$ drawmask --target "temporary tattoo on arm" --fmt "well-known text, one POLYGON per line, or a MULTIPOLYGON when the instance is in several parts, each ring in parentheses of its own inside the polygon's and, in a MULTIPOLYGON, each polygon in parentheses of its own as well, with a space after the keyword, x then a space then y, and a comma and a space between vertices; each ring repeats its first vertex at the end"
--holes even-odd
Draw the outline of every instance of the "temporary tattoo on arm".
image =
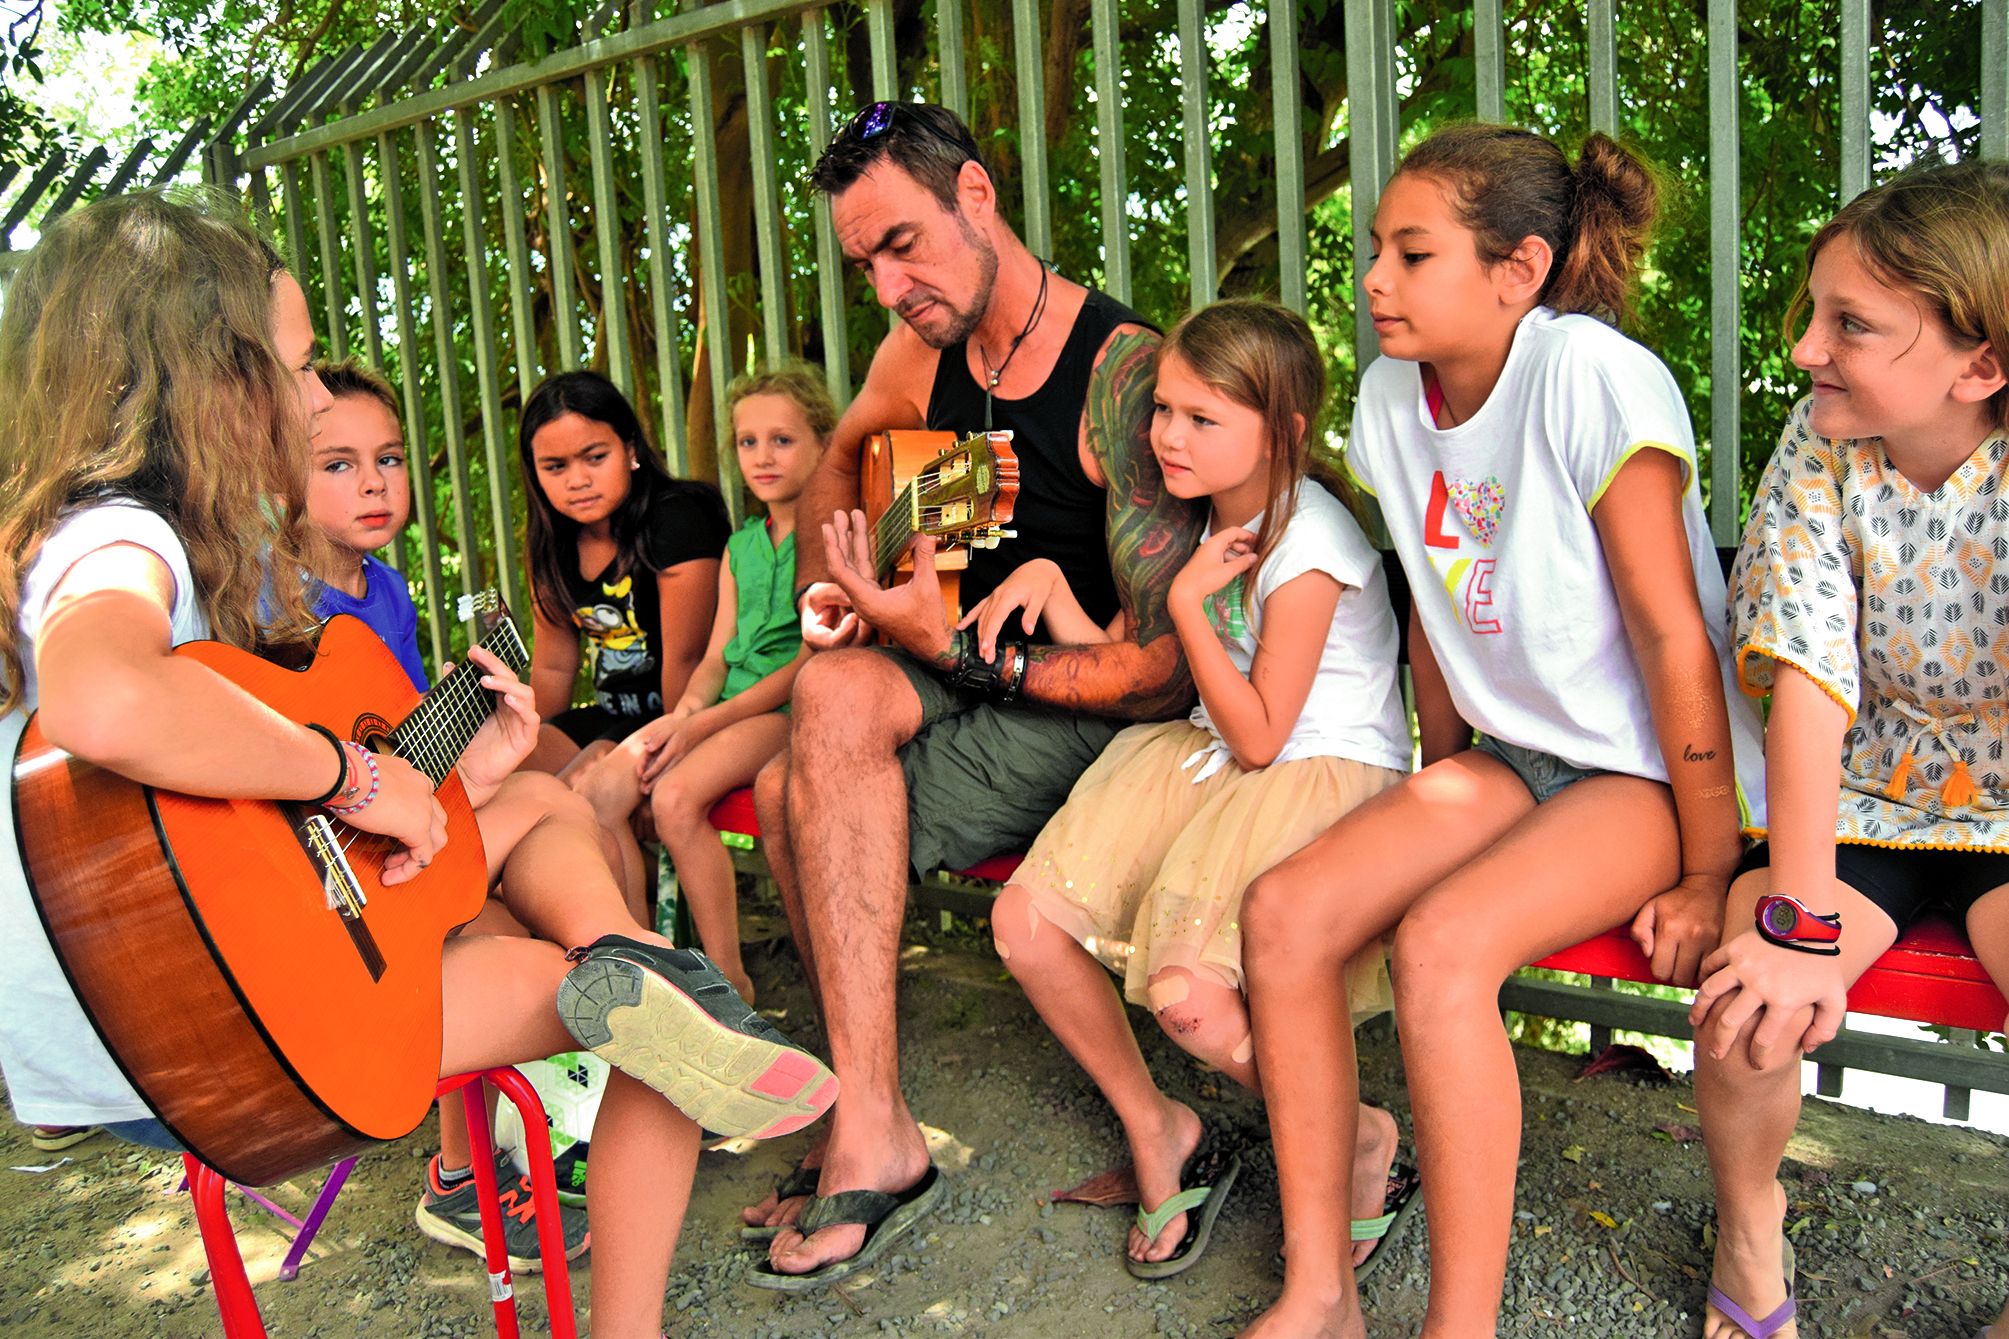
POLYGON ((1108 484, 1107 533, 1112 574, 1131 635, 1131 642, 1076 648, 1035 647, 1028 669, 1026 695, 1042 702, 1133 719, 1163 718, 1186 708, 1192 702, 1192 686, 1169 611, 1168 596, 1172 580, 1196 547, 1204 525, 1205 507, 1170 495, 1149 445, 1158 336, 1128 332, 1111 340, 1091 384, 1083 413, 1084 431, 1108 484))
POLYGON ((1717 753, 1713 750, 1696 750, 1690 745, 1684 744, 1682 751, 1683 761, 1692 763, 1713 761, 1717 753))

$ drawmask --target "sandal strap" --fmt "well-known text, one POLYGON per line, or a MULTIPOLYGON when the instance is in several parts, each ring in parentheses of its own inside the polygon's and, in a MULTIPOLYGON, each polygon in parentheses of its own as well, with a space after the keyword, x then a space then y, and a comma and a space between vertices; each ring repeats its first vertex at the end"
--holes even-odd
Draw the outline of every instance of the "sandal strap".
POLYGON ((821 1168, 808 1168, 798 1165, 785 1175, 776 1185, 777 1200, 814 1195, 820 1184, 821 1168))
POLYGON ((1373 1218, 1351 1220, 1351 1240, 1356 1242, 1385 1239, 1397 1216, 1397 1212, 1390 1212, 1373 1218))
POLYGON ((1173 1217, 1203 1205, 1212 1194, 1212 1186, 1196 1186, 1184 1189, 1167 1198, 1156 1209, 1147 1211, 1140 1205, 1136 1212, 1136 1223, 1148 1238, 1155 1239, 1173 1217))
POLYGON ((883 1221, 900 1203, 898 1196, 877 1190, 857 1189, 814 1198, 798 1220, 797 1230, 805 1236, 827 1227, 843 1225, 858 1225, 871 1228, 883 1221))

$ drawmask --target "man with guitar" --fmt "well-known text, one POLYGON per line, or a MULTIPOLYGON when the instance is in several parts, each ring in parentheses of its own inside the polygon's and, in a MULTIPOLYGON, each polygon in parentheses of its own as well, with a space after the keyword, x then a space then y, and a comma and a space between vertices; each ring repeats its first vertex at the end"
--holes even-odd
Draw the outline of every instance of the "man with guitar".
MULTIPOLYGON (((820 1169, 791 1176, 776 1195, 819 1191, 799 1226, 780 1228, 756 1283, 793 1291, 828 1284, 869 1262, 930 1207, 939 1189, 923 1138, 899 1091, 893 980, 910 866, 963 868, 1000 852, 1023 849, 1124 721, 1168 718, 1191 705, 1191 684, 1165 604, 1168 587, 1200 537, 1204 512, 1165 493, 1149 441, 1157 332, 1114 300, 1055 274, 1013 234, 973 137, 950 111, 925 104, 875 103, 838 133, 810 178, 829 198, 843 253, 901 320, 886 337, 803 498, 803 516, 826 518, 823 544, 805 527, 798 558, 805 641, 818 650, 795 685, 790 749, 760 774, 755 794, 769 858, 822 1010, 842 1093, 820 1169), (920 426, 967 434, 1010 429, 1020 466, 1015 538, 972 556, 960 592, 965 609, 1004 586, 987 629, 1020 604, 1029 613, 984 637, 950 627, 934 572, 932 539, 916 541, 914 580, 883 588, 867 552, 859 488, 861 447, 871 433, 920 426), (1057 567, 1094 619, 1128 630, 1115 643, 1067 648, 1031 643, 1040 574, 1057 567), (875 630, 893 647, 864 647, 875 630)), ((753 1228, 795 1221, 798 1200, 748 1210, 753 1228)))

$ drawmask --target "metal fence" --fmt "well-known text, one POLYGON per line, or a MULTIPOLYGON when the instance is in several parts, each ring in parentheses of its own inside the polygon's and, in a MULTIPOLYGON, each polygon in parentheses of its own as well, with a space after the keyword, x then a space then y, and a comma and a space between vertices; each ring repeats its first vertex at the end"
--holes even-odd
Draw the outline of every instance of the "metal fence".
MULTIPOLYGON (((530 59, 494 0, 463 27, 392 34, 319 63, 282 92, 261 85, 209 138, 202 161, 207 178, 240 187, 277 218, 333 354, 358 353, 398 376, 414 449, 415 535, 393 555, 416 581, 435 658, 448 652, 447 589, 498 585, 516 608, 526 607, 512 409, 543 374, 594 359, 639 403, 677 473, 713 472, 737 504, 732 457, 695 438, 692 425, 723 422, 726 381, 750 359, 816 349, 840 404, 855 383, 847 321, 866 299, 841 263, 827 211, 806 200, 798 171, 821 151, 856 90, 876 98, 929 97, 972 119, 972 63, 989 58, 971 36, 971 0, 933 0, 922 10, 934 59, 907 81, 897 72, 894 0, 722 0, 658 13, 650 0, 588 16, 576 44, 530 59), (751 244, 733 232, 722 198, 722 153, 745 154, 751 181, 751 244), (745 102, 744 145, 718 141, 721 79, 745 102), (776 124, 783 88, 801 121, 776 124), (790 255, 814 256, 803 275, 790 255)), ((1210 140, 1208 6, 1175 0, 1183 198, 1164 210, 1139 207, 1126 163, 1140 132, 1126 117, 1125 81, 1161 75, 1122 69, 1120 0, 1089 0, 1099 254, 1087 279, 1128 301, 1139 229, 1183 226, 1192 303, 1216 296, 1218 261, 1210 140)), ((1741 388, 1739 15, 1735 0, 1705 0, 1709 110, 1706 183, 1711 386, 1741 388)), ((1403 55, 1393 0, 1343 0, 1353 251, 1365 255, 1376 194, 1397 160, 1403 55)), ((1015 74, 1020 233, 1036 254, 1052 255, 1057 194, 1046 136, 1042 5, 1009 0, 1009 64, 1015 74)), ((1872 161, 1870 0, 1839 0, 1839 199, 1866 186, 1872 161)), ((1280 298, 1303 312, 1322 298, 1307 290, 1306 153, 1277 151, 1274 196, 1280 298)), ((1583 0, 1585 122, 1611 132, 1621 123, 1617 0, 1583 0)), ((1298 6, 1259 9, 1272 62, 1268 109, 1278 146, 1303 146, 1298 6)), ((1739 526, 1740 394, 1710 394, 1709 464, 1710 519, 1718 544, 1734 543, 1739 526)), ((2009 153, 2009 0, 1981 0, 1980 115, 1983 152, 2009 153)), ((1514 41, 1498 0, 1473 0, 1470 37, 1477 116, 1503 117, 1514 41)), ((100 183, 103 161, 76 165, 44 214, 138 178, 137 154, 100 183)), ((47 164, 5 210, 0 244, 66 171, 47 164)), ((1356 366, 1372 358, 1376 340, 1363 305, 1352 330, 1356 366)), ((195 129, 168 157, 176 167, 200 136, 195 129)))

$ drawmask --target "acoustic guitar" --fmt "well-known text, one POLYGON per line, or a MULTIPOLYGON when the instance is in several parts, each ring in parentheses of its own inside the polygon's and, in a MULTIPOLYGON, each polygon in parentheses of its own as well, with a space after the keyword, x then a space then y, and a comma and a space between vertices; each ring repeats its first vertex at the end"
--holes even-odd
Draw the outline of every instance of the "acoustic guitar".
POLYGON ((951 625, 960 618, 959 574, 968 564, 967 548, 989 548, 1015 533, 1009 529, 1019 489, 1019 466, 1009 431, 995 431, 962 439, 947 431, 895 430, 868 438, 861 465, 861 502, 871 531, 876 572, 882 581, 912 569, 911 540, 924 533, 944 541, 935 560, 951 625))
MULTIPOLYGON (((51 747, 31 716, 14 759, 17 831, 31 890, 56 955, 101 1039, 143 1100, 186 1148, 233 1182, 262 1186, 415 1129, 431 1106, 441 1059, 441 948, 445 936, 480 912, 487 890, 485 851, 455 763, 494 705, 475 665, 458 666, 421 699, 391 651, 364 622, 341 615, 327 620, 307 668, 293 670, 218 642, 186 642, 175 652, 210 667, 285 716, 402 758, 429 776, 447 816, 448 841, 425 871, 388 890, 378 882, 382 864, 397 849, 390 839, 356 831, 305 803, 197 797, 141 785, 51 747)), ((529 658, 506 615, 493 621, 478 642, 520 674, 529 658)), ((461 618, 500 609, 493 591, 461 600, 461 618)))

